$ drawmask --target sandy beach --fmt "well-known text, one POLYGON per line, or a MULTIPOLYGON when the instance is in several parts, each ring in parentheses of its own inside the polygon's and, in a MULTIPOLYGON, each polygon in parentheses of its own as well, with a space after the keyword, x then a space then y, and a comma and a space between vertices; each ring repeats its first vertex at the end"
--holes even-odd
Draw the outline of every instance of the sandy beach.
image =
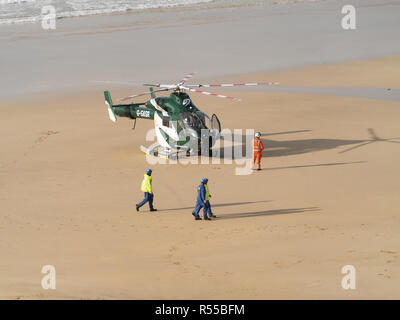
POLYGON ((8 77, 1 77, 0 165, 0 299, 400 299, 400 201, 399 194, 400 127, 400 44, 390 37, 398 32, 400 21, 398 3, 371 1, 360 6, 360 27, 351 35, 340 29, 341 0, 267 7, 216 8, 197 11, 152 12, 134 16, 142 24, 126 23, 133 15, 115 15, 60 20, 57 31, 44 34, 37 25, 0 27, 1 69, 8 77), (279 81, 278 87, 221 90, 217 93, 243 98, 239 103, 192 93, 191 98, 202 111, 218 114, 223 128, 260 130, 264 146, 262 171, 246 175, 235 175, 238 164, 159 164, 152 167, 156 212, 149 212, 147 205, 138 213, 134 207, 141 199, 140 183, 149 164, 139 148, 145 141, 146 132, 154 126, 152 121, 138 120, 134 132, 130 121, 120 118, 116 124, 109 121, 102 90, 110 89, 114 99, 142 91, 140 83, 148 81, 175 81, 191 70, 199 74, 192 82, 279 81), (208 177, 214 213, 219 217, 213 221, 194 221, 191 212, 194 206, 197 186, 201 177, 208 177), (41 267, 48 264, 56 266, 57 290, 43 290, 41 267), (357 272, 357 290, 344 290, 341 285, 344 265, 353 265, 357 272), (189 36, 191 30, 199 37, 189 38, 184 52, 166 47, 176 38, 189 36), (294 51, 290 40, 309 31, 313 34, 294 51), (258 33, 268 36, 275 49, 266 41, 254 41, 258 33), (211 50, 206 44, 217 42, 224 35, 224 44, 211 50), (132 82, 132 85, 96 82, 92 80, 132 82), (313 16, 319 28, 303 24, 313 16), (273 31, 265 31, 278 20, 283 23, 273 31), (154 20, 163 13, 165 21, 154 20), (154 50, 153 44, 168 49, 154 50), (364 24, 367 18, 376 24, 364 24), (300 30, 297 23, 307 26, 300 30))

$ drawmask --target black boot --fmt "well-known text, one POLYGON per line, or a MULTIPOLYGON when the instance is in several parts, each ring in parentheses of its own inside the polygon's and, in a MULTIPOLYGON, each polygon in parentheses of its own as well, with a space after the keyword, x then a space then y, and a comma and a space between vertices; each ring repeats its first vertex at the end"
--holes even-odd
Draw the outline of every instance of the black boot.
POLYGON ((136 204, 136 211, 140 212, 139 211, 139 207, 140 208, 138 204, 136 204))
POLYGON ((157 211, 157 209, 153 208, 149 210, 152 211, 150 212, 157 211))

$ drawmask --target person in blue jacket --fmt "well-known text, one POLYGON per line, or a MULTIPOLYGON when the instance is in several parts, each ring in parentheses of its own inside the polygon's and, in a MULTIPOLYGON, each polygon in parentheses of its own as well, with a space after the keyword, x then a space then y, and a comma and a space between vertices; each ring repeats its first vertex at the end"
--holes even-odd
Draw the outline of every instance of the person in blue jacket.
POLYGON ((210 197, 207 184, 208 180, 207 178, 203 178, 202 180, 201 178, 201 183, 198 187, 197 190, 197 194, 196 205, 194 210, 192 214, 195 218, 195 220, 202 220, 199 216, 199 211, 200 211, 202 207, 203 209, 204 220, 211 220, 210 217, 216 217, 212 214, 211 210, 211 206, 209 201, 210 197))

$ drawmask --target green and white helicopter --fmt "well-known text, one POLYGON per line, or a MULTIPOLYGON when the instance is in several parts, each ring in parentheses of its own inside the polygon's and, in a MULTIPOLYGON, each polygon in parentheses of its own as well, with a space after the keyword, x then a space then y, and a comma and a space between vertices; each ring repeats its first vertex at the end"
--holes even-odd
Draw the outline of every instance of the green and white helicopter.
POLYGON ((206 87, 208 88, 219 87, 273 85, 277 84, 276 82, 254 83, 212 84, 184 84, 193 76, 192 72, 183 78, 178 84, 143 84, 149 87, 149 91, 119 99, 123 101, 136 98, 140 96, 150 95, 151 99, 145 102, 113 105, 109 91, 104 92, 105 100, 110 120, 116 123, 117 117, 126 117, 134 120, 134 130, 137 118, 154 120, 155 134, 158 141, 149 148, 142 146, 139 148, 145 153, 166 158, 170 158, 182 151, 186 152, 187 156, 191 154, 209 154, 211 149, 215 143, 220 137, 221 129, 221 125, 218 117, 214 114, 210 117, 195 106, 192 100, 185 91, 194 92, 216 97, 230 99, 238 102, 241 99, 195 89, 195 88, 206 87), (172 91, 169 96, 156 97, 155 92, 172 91))

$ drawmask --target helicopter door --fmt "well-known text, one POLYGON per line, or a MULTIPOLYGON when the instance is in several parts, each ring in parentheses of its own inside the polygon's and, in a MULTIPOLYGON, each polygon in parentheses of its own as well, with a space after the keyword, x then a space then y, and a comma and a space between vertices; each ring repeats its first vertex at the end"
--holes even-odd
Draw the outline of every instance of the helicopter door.
POLYGON ((221 131, 221 126, 220 122, 218 118, 215 114, 213 114, 211 120, 212 129, 215 129, 219 134, 221 131))
POLYGON ((170 117, 166 116, 163 116, 162 121, 162 125, 166 127, 171 127, 170 124, 170 117))

